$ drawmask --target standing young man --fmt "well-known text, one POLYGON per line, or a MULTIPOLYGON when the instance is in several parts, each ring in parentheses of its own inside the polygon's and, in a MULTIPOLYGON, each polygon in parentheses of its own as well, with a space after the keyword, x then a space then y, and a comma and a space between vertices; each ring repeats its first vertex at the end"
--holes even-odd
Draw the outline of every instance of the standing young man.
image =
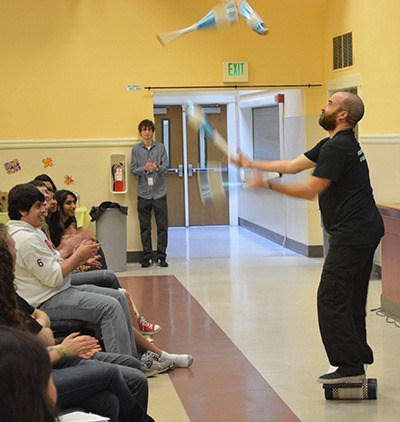
POLYGON ((374 252, 384 232, 383 222, 374 200, 369 177, 367 162, 362 150, 354 135, 353 129, 364 113, 364 106, 361 98, 354 94, 346 92, 338 92, 333 95, 322 109, 319 123, 330 135, 318 143, 315 147, 294 159, 268 162, 252 162, 243 156, 232 160, 236 165, 260 170, 291 174, 295 174, 311 168, 316 168, 306 184, 279 184, 255 178, 253 186, 257 188, 266 188, 289 196, 311 200, 318 195, 321 214, 325 228, 330 235, 330 248, 325 260, 318 292, 318 313, 321 336, 331 365, 337 367, 336 371, 319 376, 318 382, 326 384, 353 382, 361 382, 365 377, 364 364, 373 364, 373 353, 367 342, 365 319, 366 315, 365 311, 369 280, 372 268, 374 252))
POLYGON ((168 237, 168 227, 167 192, 164 175, 168 169, 168 160, 166 151, 164 145, 153 140, 155 130, 155 126, 153 122, 147 119, 139 122, 138 129, 142 142, 132 149, 131 160, 131 171, 133 175, 138 176, 138 202, 137 206, 138 212, 143 250, 142 268, 150 267, 153 261, 158 263, 160 267, 168 267, 166 260, 166 252, 168 237), (151 218, 153 209, 157 227, 157 249, 156 256, 153 257, 152 241, 151 236, 151 218))

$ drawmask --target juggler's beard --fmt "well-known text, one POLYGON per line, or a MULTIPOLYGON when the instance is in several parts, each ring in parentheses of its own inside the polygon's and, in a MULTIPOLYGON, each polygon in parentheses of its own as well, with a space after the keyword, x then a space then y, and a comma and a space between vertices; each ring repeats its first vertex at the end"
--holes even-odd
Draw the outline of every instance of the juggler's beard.
POLYGON ((339 113, 335 112, 331 114, 321 114, 319 118, 319 125, 324 129, 327 131, 333 131, 337 126, 336 116, 339 113))

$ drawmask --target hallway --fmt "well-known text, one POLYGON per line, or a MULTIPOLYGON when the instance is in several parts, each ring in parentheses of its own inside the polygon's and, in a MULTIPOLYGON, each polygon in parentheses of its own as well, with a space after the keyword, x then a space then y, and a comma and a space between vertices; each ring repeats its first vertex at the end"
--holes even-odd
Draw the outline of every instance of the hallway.
MULTIPOLYGON (((399 332, 394 324, 389 324, 369 309, 380 307, 381 280, 371 280, 369 299, 367 308, 369 341, 375 353, 376 363, 368 370, 368 378, 378 378, 378 401, 326 401, 321 387, 315 380, 329 367, 319 335, 316 312, 316 293, 323 259, 300 256, 240 227, 212 226, 208 227, 175 228, 169 229, 168 268, 153 267, 143 270, 138 263, 128 265, 128 271, 117 276, 140 276, 138 284, 133 282, 130 290, 142 313, 150 320, 162 324, 162 332, 154 337, 157 343, 173 353, 174 340, 179 352, 192 353, 195 358, 191 377, 184 368, 150 380, 150 414, 159 422, 204 421, 199 417, 193 416, 193 409, 184 410, 178 397, 182 394, 168 380, 184 377, 188 392, 196 380, 196 357, 199 364, 204 361, 194 341, 180 336, 180 331, 174 329, 175 324, 195 328, 198 321, 191 312, 179 312, 172 307, 166 310, 163 306, 170 302, 152 284, 162 283, 163 277, 150 278, 147 289, 144 276, 174 276, 190 294, 179 296, 180 300, 189 301, 196 300, 232 343, 232 351, 239 350, 296 416, 300 421, 396 421, 400 412, 398 377, 400 370, 396 360, 400 344, 399 332)), ((233 418, 226 413, 228 421, 256 421, 297 420, 283 414, 278 419, 269 412, 260 419, 249 410, 246 417, 233 418)), ((225 382, 234 381, 234 374, 229 371, 229 352, 225 352, 225 360, 219 362, 222 368, 226 367, 225 382)), ((208 374, 206 365, 197 376, 214 376, 211 363, 208 374)), ((220 414, 214 418, 208 416, 207 421, 222 421, 220 414)), ((216 339, 210 334, 209 342, 216 339)), ((187 406, 182 396, 182 404, 187 406)))

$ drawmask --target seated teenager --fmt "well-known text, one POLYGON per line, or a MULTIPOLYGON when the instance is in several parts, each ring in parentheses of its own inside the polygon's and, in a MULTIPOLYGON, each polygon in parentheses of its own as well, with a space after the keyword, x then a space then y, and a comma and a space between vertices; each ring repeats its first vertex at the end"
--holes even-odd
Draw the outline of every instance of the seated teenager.
POLYGON ((40 174, 33 179, 35 180, 43 181, 47 188, 54 193, 57 191, 56 185, 55 184, 51 178, 46 174, 40 174))
POLYGON ((1 326, 0 331, 0 369, 2 376, 0 383, 0 411, 1 419, 8 422, 35 421, 54 421, 55 410, 65 411, 71 408, 78 407, 87 412, 95 413, 110 418, 111 422, 126 421, 152 421, 138 406, 132 394, 129 390, 117 366, 110 364, 95 363, 88 365, 79 363, 80 359, 70 359, 64 358, 65 362, 57 369, 57 357, 50 352, 35 338, 26 332, 1 326), (51 411, 53 419, 41 419, 40 412, 51 411), (51 394, 48 410, 42 405, 47 399, 46 394, 49 390, 51 394), (42 396, 38 395, 37 387, 41 390, 42 396))
POLYGON ((26 334, 2 328, 0 332, 0 371, 1 375, 0 388, 0 410, 1 420, 12 422, 28 421, 37 422, 54 422, 56 418, 56 403, 57 395, 51 375, 50 359, 45 349, 33 338, 26 334))
MULTIPOLYGON (((75 214, 77 206, 77 197, 74 192, 65 189, 55 192, 55 198, 58 206, 57 211, 52 218, 51 225, 51 235, 53 243, 57 246, 65 232, 65 230, 72 224, 77 225, 75 214), (59 221, 55 221, 58 217, 59 221)), ((95 263, 99 265, 93 266, 94 269, 107 269, 106 261, 103 250, 99 247, 98 255, 95 263)), ((81 233, 86 233, 87 238, 93 238, 92 234, 86 230, 82 230, 81 233)), ((87 270, 92 269, 89 264, 87 270)))
POLYGON ((71 286, 71 272, 97 253, 98 243, 89 240, 81 243, 71 255, 65 261, 40 229, 43 222, 46 208, 44 195, 36 188, 28 184, 14 186, 9 193, 9 216, 11 220, 7 223, 11 235, 15 240, 18 253, 16 265, 15 278, 19 293, 31 306, 43 310, 53 319, 78 319, 100 325, 105 348, 109 352, 126 354, 138 357, 131 324, 129 309, 125 296, 118 290, 103 288, 92 285, 71 286))

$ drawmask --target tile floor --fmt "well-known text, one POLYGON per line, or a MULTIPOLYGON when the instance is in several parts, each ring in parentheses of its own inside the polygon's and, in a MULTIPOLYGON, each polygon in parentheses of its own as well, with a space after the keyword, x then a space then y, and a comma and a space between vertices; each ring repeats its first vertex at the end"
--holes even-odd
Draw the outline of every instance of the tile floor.
MULTIPOLYGON (((400 348, 400 329, 369 310, 380 307, 381 280, 371 280, 367 309, 368 317, 367 321, 369 341, 375 353, 375 362, 368 370, 368 377, 378 379, 378 400, 348 401, 325 401, 321 387, 315 379, 329 367, 319 335, 316 311, 316 293, 323 259, 307 258, 285 249, 240 227, 218 226, 175 228, 169 229, 168 268, 153 267, 143 270, 139 264, 129 264, 126 272, 117 275, 174 275, 227 335, 301 421, 383 421, 400 421, 400 365, 397 359, 400 348)), ((174 419, 172 406, 164 403, 157 378, 150 382, 151 397, 150 414, 157 415, 157 422, 171 421, 182 422, 188 419, 182 415, 174 419)), ((249 415, 248 421, 256 420, 249 415)))

